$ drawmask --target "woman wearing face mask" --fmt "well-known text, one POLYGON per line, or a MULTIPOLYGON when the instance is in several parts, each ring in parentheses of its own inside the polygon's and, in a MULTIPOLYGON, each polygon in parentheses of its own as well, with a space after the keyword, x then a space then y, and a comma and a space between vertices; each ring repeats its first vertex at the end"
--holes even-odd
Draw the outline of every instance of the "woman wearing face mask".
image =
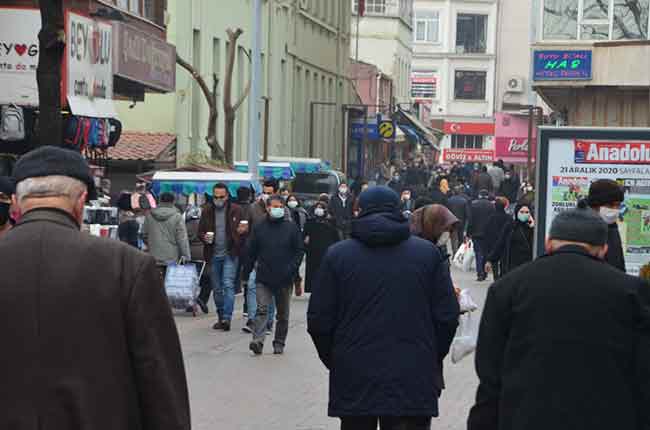
POLYGON ((515 218, 513 222, 508 223, 502 231, 496 244, 487 257, 486 271, 491 271, 497 262, 501 262, 501 271, 500 276, 504 275, 520 266, 532 261, 533 257, 533 249, 534 231, 535 223, 531 212, 530 206, 525 203, 519 203, 515 209, 515 218))
POLYGON ((460 224, 459 220, 444 206, 437 204, 433 204, 416 210, 411 217, 411 232, 416 235, 431 242, 438 247, 448 267, 450 254, 449 256, 447 245, 450 239, 451 235, 460 224))
POLYGON ((328 207, 326 203, 322 202, 317 202, 314 208, 314 217, 305 224, 304 232, 306 249, 306 265, 305 288, 306 292, 311 292, 311 288, 318 272, 322 261, 328 248, 335 243, 339 241, 339 234, 328 215, 328 207))
POLYGON ((620 210, 625 197, 623 188, 614 180, 602 179, 591 184, 586 202, 580 205, 584 207, 585 203, 601 216, 601 217, 608 225, 608 251, 606 257, 606 261, 611 265, 624 272, 626 268, 621 237, 619 231, 617 222, 620 216, 620 210))
POLYGON ((308 214, 306 210, 302 207, 298 198, 294 195, 289 195, 286 200, 287 202, 287 207, 288 207, 293 220, 302 232, 306 223, 308 218, 308 214))

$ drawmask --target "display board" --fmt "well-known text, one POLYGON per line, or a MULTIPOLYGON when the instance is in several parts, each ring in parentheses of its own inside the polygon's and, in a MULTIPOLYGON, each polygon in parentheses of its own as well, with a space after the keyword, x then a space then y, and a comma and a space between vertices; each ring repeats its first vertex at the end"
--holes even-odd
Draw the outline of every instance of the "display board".
POLYGON ((588 195, 590 184, 598 179, 614 179, 625 189, 625 198, 619 218, 619 226, 628 273, 637 275, 641 266, 650 262, 650 129, 634 128, 573 128, 541 127, 538 151, 536 207, 537 216, 536 255, 543 255, 545 238, 556 213, 576 207, 578 201, 588 195))

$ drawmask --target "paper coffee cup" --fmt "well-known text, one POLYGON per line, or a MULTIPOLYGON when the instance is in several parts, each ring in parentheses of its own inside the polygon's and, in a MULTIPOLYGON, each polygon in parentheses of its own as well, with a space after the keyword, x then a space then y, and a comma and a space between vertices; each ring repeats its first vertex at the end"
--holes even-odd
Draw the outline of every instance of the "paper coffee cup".
POLYGON ((206 240, 208 243, 212 243, 214 239, 214 232, 207 232, 206 235, 206 240))

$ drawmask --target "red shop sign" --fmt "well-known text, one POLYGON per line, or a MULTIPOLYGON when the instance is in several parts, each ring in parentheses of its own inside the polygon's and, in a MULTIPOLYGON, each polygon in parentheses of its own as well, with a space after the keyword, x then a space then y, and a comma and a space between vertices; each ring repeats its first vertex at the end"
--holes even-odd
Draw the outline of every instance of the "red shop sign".
POLYGON ((494 150, 470 149, 445 149, 443 152, 443 161, 446 162, 490 162, 494 161, 494 150))

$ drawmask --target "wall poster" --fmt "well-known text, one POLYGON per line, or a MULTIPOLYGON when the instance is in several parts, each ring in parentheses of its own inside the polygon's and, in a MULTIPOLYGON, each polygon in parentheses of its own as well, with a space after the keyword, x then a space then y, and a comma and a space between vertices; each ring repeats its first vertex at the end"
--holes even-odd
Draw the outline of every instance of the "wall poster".
POLYGON ((540 145, 538 149, 537 184, 537 218, 539 227, 536 233, 536 255, 544 254, 544 240, 555 215, 562 211, 575 208, 579 200, 587 196, 590 184, 599 179, 611 179, 616 181, 624 188, 625 198, 618 221, 628 273, 638 275, 640 267, 650 261, 650 129, 634 128, 574 128, 540 127, 540 145))

